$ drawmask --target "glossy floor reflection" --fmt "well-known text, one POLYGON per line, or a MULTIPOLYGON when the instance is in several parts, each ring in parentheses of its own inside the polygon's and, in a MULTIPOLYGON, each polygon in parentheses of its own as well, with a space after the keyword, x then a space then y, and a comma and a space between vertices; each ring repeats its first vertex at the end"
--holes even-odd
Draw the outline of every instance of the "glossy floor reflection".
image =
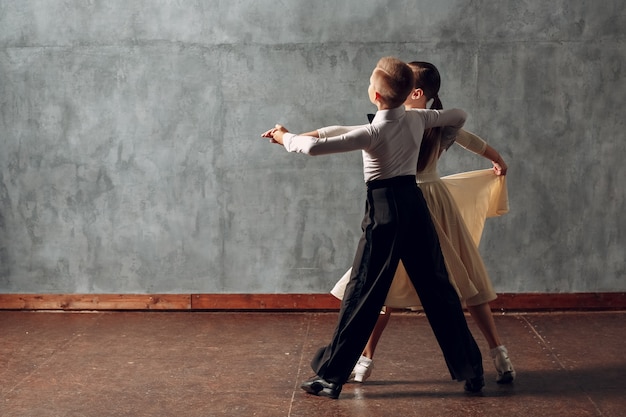
POLYGON ((308 362, 315 350, 330 339, 337 313, 145 312, 67 313, 0 311, 0 415, 4 417, 125 416, 257 416, 261 417, 348 416, 510 416, 626 416, 626 400, 624 395, 626 312, 547 313, 498 315, 495 320, 519 376, 512 386, 500 386, 495 383, 495 371, 487 354, 486 344, 468 315, 468 321, 484 354, 487 384, 481 396, 464 395, 462 383, 452 382, 425 317, 417 312, 394 315, 379 345, 372 376, 365 384, 346 384, 338 401, 311 396, 298 389, 301 381, 312 375, 308 362))

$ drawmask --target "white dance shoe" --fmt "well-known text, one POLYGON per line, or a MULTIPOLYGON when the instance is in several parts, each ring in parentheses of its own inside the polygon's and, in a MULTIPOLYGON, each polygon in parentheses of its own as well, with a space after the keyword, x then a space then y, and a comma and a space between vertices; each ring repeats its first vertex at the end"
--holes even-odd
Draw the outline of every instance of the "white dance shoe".
POLYGON ((373 368, 373 360, 362 355, 361 355, 352 372, 350 376, 350 380, 356 382, 362 383, 370 376, 373 368))
POLYGON ((497 374, 496 382, 500 384, 504 384, 511 383, 515 379, 516 373, 510 360, 508 354, 508 352, 505 346, 502 345, 490 350, 490 355, 493 360, 498 376, 497 374))

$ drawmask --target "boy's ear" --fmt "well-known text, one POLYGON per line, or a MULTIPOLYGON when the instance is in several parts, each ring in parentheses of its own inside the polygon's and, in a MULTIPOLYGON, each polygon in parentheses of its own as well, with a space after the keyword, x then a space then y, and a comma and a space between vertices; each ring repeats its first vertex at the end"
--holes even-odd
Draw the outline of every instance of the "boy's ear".
POLYGON ((380 93, 376 91, 375 94, 375 101, 383 103, 385 102, 384 99, 380 93))

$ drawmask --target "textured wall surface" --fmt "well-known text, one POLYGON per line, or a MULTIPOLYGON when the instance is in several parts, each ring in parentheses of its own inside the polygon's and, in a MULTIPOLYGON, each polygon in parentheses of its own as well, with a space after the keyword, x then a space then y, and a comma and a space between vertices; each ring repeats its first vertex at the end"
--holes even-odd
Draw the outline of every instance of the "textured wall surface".
MULTIPOLYGON (((0 293, 288 293, 326 292, 350 265, 360 231, 364 192, 360 153, 318 157, 290 154, 260 138, 260 133, 280 121, 296 132, 327 125, 364 123, 365 114, 374 110, 366 94, 369 75, 378 58, 386 55, 432 61, 443 71, 443 106, 465 108, 470 116, 466 126, 499 150, 509 164, 510 214, 488 221, 481 248, 497 292, 625 291, 626 214, 626 152, 624 112, 626 92, 626 16, 622 0, 605 0, 602 5, 582 0, 505 0, 379 1, 231 0, 227 1, 131 0, 90 1, 0 0, 0 293)), ((455 146, 442 160, 442 174, 489 167, 490 163, 455 146)))

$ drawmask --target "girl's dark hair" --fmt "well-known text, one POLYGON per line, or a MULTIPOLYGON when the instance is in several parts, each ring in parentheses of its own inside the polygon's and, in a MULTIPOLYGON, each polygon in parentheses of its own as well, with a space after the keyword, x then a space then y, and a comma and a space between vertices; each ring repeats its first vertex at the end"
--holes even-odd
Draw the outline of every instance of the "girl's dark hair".
MULTIPOLYGON (((407 64, 413 70, 414 78, 414 89, 420 88, 428 100, 433 100, 430 109, 444 109, 438 95, 441 84, 440 74, 437 68, 431 63, 420 61, 414 61, 407 64)), ((426 166, 428 157, 431 153, 431 148, 441 139, 442 129, 438 127, 425 130, 423 137, 419 154, 417 170, 419 173, 426 166)))

